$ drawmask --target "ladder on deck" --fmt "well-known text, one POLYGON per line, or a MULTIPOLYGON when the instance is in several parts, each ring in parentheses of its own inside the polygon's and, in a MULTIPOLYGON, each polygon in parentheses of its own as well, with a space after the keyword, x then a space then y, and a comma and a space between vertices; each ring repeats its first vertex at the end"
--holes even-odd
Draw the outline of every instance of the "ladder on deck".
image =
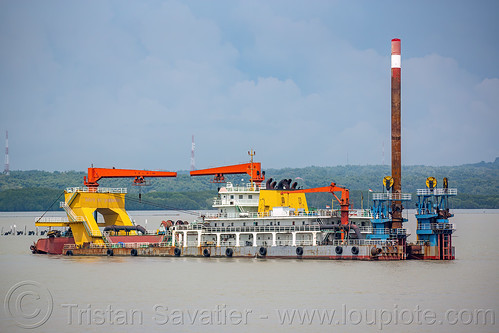
POLYGON ((101 231, 97 232, 92 231, 86 220, 82 217, 76 215, 69 205, 66 204, 66 202, 60 202, 60 207, 64 209, 66 212, 70 221, 70 222, 77 223, 82 223, 88 235, 92 237, 100 237, 102 236, 100 232, 101 231))
POLYGON ((440 234, 439 237, 440 256, 439 260, 451 260, 452 258, 452 241, 451 234, 440 234))
POLYGON ((110 236, 110 232, 109 231, 106 231, 102 232, 102 237, 104 241, 104 243, 110 246, 112 243, 112 241, 109 236, 110 236))

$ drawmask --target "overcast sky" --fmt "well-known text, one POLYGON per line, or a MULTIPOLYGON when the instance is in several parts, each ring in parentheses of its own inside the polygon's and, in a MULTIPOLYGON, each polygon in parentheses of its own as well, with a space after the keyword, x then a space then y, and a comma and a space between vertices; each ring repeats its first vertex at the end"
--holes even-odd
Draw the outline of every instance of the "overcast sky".
POLYGON ((101 1, 4 1, 0 3, 0 147, 9 130, 10 170, 85 170, 88 166, 167 170, 187 170, 190 166, 191 135, 196 137, 196 168, 202 168, 247 162, 250 147, 256 151, 255 159, 268 168, 390 163, 390 42, 393 37, 402 39, 402 164, 451 165, 494 160, 499 154, 499 1, 489 1, 101 1))

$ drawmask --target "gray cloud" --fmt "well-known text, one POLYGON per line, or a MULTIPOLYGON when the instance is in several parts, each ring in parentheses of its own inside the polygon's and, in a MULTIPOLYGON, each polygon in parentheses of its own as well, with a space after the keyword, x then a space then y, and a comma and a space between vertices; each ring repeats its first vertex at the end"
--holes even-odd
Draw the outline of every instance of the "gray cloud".
MULTIPOLYGON (((264 167, 294 167, 344 164, 348 161, 357 164, 381 164, 383 143, 385 148, 385 162, 389 163, 390 115, 390 40, 396 33, 386 35, 387 25, 377 25, 381 18, 366 17, 361 3, 350 5, 326 1, 304 6, 262 2, 231 2, 213 4, 176 2, 52 2, 25 4, 8 0, 0 4, 0 130, 10 130, 11 169, 80 170, 90 166, 177 170, 189 168, 191 135, 195 134, 197 166, 204 167, 247 161, 247 149, 254 148, 264 167), (372 23, 371 37, 378 30, 384 39, 372 49, 372 41, 365 41, 366 47, 360 47, 364 32, 342 22, 331 23, 327 16, 338 17, 338 11, 358 22, 359 16, 372 23)), ((440 51, 413 53, 412 36, 422 48, 427 47, 418 35, 430 33, 423 26, 406 27, 403 39, 402 107, 403 117, 403 162, 407 164, 456 164, 494 159, 499 153, 497 132, 499 79, 493 76, 488 77, 440 51)), ((480 22, 477 16, 474 29, 479 30, 480 22)), ((497 65, 493 65, 490 73, 497 73, 497 65)), ((463 52, 477 52, 463 47, 463 52)), ((460 24, 447 18, 449 24, 460 24)))

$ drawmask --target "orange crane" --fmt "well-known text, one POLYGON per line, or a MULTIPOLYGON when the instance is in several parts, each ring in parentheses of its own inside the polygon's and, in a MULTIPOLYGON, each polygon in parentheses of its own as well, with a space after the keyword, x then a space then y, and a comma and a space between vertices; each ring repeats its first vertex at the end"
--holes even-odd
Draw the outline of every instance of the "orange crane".
POLYGON ((211 168, 200 170, 191 171, 189 175, 194 176, 213 175, 215 176, 213 180, 214 183, 221 183, 225 182, 224 174, 242 174, 247 173, 250 177, 250 181, 259 184, 265 179, 265 173, 261 171, 261 163, 250 162, 249 163, 211 168))
POLYGON ((350 207, 349 198, 349 190, 341 186, 337 186, 333 181, 330 186, 315 188, 294 190, 292 191, 284 191, 280 193, 308 193, 329 192, 333 194, 333 195, 339 203, 341 208, 341 225, 349 225, 349 205, 350 207), (337 195, 333 192, 341 192, 341 200, 337 195))
POLYGON ((88 179, 86 175, 84 178, 84 185, 90 188, 96 188, 99 186, 98 181, 103 178, 125 178, 134 177, 134 185, 145 185, 145 177, 177 177, 177 172, 156 171, 134 170, 129 169, 101 168, 88 168, 88 179))

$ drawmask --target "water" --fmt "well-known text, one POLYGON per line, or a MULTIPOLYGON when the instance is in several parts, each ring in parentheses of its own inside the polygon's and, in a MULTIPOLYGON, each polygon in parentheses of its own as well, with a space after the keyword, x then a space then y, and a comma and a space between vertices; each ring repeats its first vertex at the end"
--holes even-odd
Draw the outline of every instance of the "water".
MULTIPOLYGON (((45 332, 64 331, 87 332, 133 332, 137 331, 212 332, 287 332, 291 330, 310 332, 332 331, 337 332, 497 332, 499 317, 499 246, 496 239, 499 223, 499 211, 457 211, 453 220, 458 230, 453 238, 458 260, 446 262, 425 261, 383 262, 272 260, 221 258, 68 257, 62 256, 32 255, 28 247, 38 236, 0 236, 0 264, 1 270, 0 297, 14 314, 15 320, 4 309, 0 309, 0 332, 45 332), (17 325, 32 325, 37 327, 31 331, 17 325), (15 304, 21 304, 21 313, 16 309, 15 304), (34 281, 39 284, 29 285, 25 281, 34 281), (48 313, 46 322, 38 326, 48 313)), ((189 215, 169 212, 131 212, 130 216, 143 226, 147 218, 149 229, 155 229, 164 218, 193 220, 189 215)), ((34 230, 34 217, 40 213, 0 213, 0 226, 6 230, 15 223, 19 230, 34 230)), ((415 222, 410 213, 409 230, 415 230, 415 222)))

